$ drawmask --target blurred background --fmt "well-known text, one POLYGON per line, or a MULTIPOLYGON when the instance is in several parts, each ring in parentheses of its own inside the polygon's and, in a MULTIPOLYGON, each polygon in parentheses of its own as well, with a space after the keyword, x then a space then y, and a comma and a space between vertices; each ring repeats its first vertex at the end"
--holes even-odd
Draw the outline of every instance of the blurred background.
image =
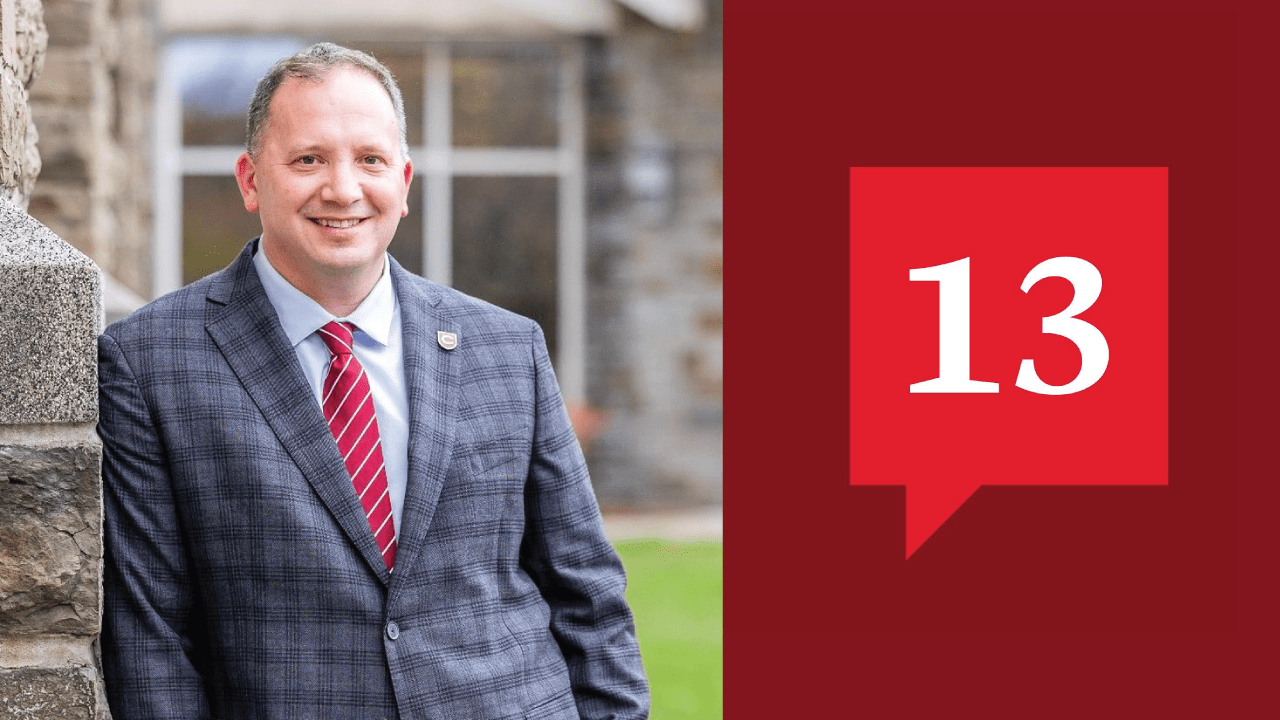
POLYGON ((43 0, 49 44, 42 73, 31 91, 43 165, 29 207, 31 214, 97 262, 105 272, 109 321, 160 295, 223 267, 260 228, 256 217, 245 212, 233 176, 234 160, 243 149, 245 112, 253 86, 275 60, 321 39, 371 51, 395 73, 404 95, 415 175, 408 216, 401 224, 390 251, 407 269, 537 319, 545 329, 560 383, 585 450, 608 528, 628 567, 641 644, 654 687, 655 719, 720 717, 722 425, 722 0, 219 0, 43 0))

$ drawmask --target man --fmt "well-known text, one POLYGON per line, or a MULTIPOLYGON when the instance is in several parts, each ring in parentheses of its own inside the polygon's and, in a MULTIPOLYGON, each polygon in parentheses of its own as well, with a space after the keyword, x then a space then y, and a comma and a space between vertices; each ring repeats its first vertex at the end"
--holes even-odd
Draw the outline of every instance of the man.
POLYGON ((247 149, 235 168, 246 209, 260 215, 263 231, 228 268, 161 299, 111 327, 99 340, 100 432, 104 447, 106 546, 103 662, 115 720, 162 718, 646 718, 648 699, 619 561, 605 537, 580 451, 566 417, 541 332, 533 322, 407 273, 384 252, 406 207, 411 177, 401 96, 388 71, 368 55, 323 42, 278 63, 259 84, 250 106, 247 149))

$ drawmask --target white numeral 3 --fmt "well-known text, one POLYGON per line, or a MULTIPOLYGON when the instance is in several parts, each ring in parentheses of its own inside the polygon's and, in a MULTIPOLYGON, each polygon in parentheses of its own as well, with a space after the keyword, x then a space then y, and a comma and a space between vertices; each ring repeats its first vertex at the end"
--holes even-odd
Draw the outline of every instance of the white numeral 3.
POLYGON ((1031 392, 1047 395, 1066 395, 1079 392, 1093 385, 1102 377, 1109 363, 1109 346, 1103 334, 1094 326, 1075 317, 1093 305, 1102 291, 1102 277, 1096 267, 1088 261, 1073 257, 1056 257, 1042 262, 1030 271, 1023 281, 1021 289, 1025 294, 1041 279, 1054 276, 1064 278, 1072 284, 1074 293, 1071 303, 1055 316, 1042 318, 1042 332, 1059 335, 1073 341, 1081 355, 1081 369, 1075 378, 1065 385, 1054 386, 1044 383, 1035 372, 1033 359, 1022 359, 1015 386, 1031 392))

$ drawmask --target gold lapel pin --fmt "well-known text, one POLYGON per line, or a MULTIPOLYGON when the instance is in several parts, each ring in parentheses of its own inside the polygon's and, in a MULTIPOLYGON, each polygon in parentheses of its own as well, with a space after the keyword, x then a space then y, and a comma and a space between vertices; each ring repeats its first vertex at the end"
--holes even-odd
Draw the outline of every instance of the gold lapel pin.
POLYGON ((457 345, 457 336, 455 333, 443 331, 438 331, 437 336, 438 344, 445 350, 453 350, 457 345))

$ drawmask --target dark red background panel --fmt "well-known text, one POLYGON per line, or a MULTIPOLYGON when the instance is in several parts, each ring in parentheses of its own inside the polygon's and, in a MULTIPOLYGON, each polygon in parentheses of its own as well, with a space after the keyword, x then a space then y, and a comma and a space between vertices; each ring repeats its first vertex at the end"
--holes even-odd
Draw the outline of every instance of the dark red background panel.
POLYGON ((1276 705, 1264 689, 1275 670, 1277 548, 1275 442, 1276 308, 1276 137, 1280 126, 1273 99, 1280 63, 1274 40, 1275 16, 1234 3, 1201 4, 1193 13, 1162 3, 1076 3, 1051 12, 1025 2, 800 4, 729 2, 725 11, 726 197, 726 717, 1239 717, 1276 705), (908 561, 903 560, 903 487, 852 487, 849 482, 849 167, 1169 167, 1169 486, 983 487, 908 561))

